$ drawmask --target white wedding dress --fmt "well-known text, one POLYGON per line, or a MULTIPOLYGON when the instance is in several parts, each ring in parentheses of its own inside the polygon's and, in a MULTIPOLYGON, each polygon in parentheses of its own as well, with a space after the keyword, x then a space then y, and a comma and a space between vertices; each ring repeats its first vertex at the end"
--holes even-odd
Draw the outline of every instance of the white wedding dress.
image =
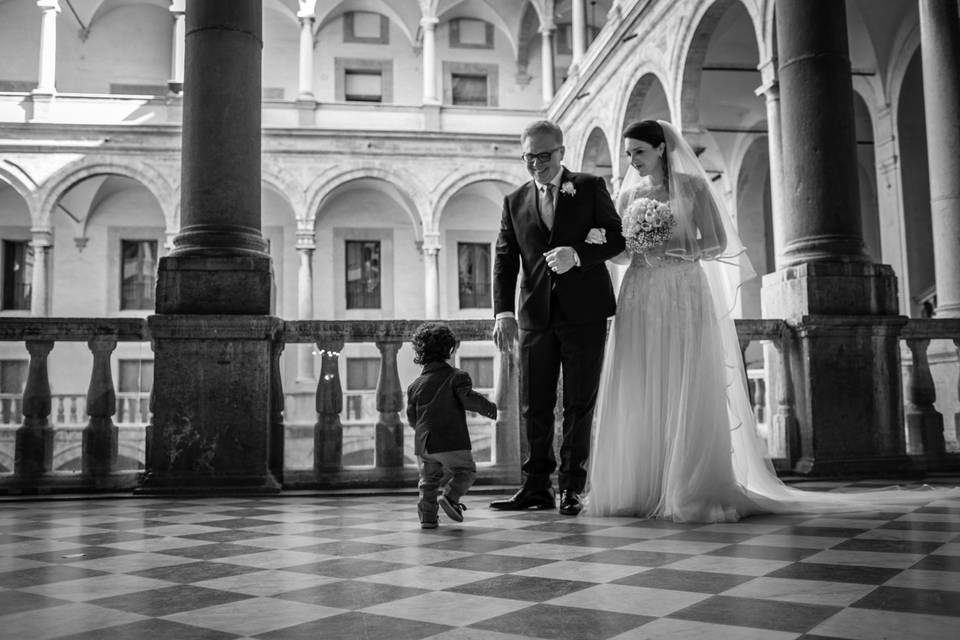
POLYGON ((652 255, 633 254, 623 279, 605 353, 589 465, 585 514, 599 516, 637 516, 687 522, 724 522, 759 513, 817 513, 858 511, 926 503, 939 498, 960 498, 960 489, 882 490, 839 493, 804 491, 786 486, 776 475, 757 432, 732 311, 742 275, 743 245, 710 190, 695 155, 670 124, 663 122, 670 165, 670 188, 653 187, 649 181, 622 187, 617 203, 622 216, 634 199, 646 197, 669 203, 678 223, 669 241, 652 255))

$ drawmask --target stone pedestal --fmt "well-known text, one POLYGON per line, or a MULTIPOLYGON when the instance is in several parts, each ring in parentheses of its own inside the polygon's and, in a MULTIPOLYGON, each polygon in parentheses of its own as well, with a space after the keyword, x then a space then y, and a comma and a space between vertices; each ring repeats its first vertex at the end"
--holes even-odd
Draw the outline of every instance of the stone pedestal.
POLYGON ((173 255, 159 259, 156 311, 161 314, 270 314, 273 309, 273 273, 269 256, 183 256, 173 255))
POLYGON ((806 263, 764 276, 762 295, 764 316, 784 318, 794 331, 794 338, 783 347, 788 349, 798 437, 789 454, 794 472, 815 475, 851 475, 902 474, 914 472, 913 462, 905 454, 902 389, 899 384, 900 355, 899 334, 907 319, 898 315, 896 279, 889 266, 866 263, 806 263))
POLYGON ((155 380, 152 400, 153 420, 150 430, 147 469, 139 493, 277 492, 281 487, 271 467, 276 468, 277 444, 269 442, 276 434, 273 428, 278 407, 282 407, 282 398, 275 397, 280 391, 276 358, 282 345, 277 338, 282 329, 282 319, 261 316, 157 316, 148 319, 155 350, 155 380))

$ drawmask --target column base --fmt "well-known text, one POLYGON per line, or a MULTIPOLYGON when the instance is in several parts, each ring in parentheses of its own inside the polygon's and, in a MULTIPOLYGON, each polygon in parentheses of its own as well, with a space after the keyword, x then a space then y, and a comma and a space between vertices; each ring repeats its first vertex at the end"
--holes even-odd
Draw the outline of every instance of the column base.
POLYGON ((152 395, 153 418, 149 434, 147 467, 137 492, 158 494, 179 493, 259 493, 280 491, 280 484, 270 453, 276 449, 275 410, 276 395, 282 393, 273 361, 277 353, 276 337, 282 329, 282 319, 261 316, 155 316, 148 319, 155 352, 154 385, 152 395))
POLYGON ((295 107, 298 112, 298 126, 312 127, 316 125, 316 110, 318 103, 314 98, 298 97, 295 103, 295 107))
POLYGON ((205 315, 232 314, 271 314, 274 306, 274 287, 271 261, 268 256, 166 256, 159 261, 156 310, 158 314, 200 314, 205 315))
POLYGON ((890 266, 870 263, 812 262, 784 268, 762 277, 762 296, 763 316, 769 318, 780 318, 795 322, 808 315, 827 315, 848 316, 852 315, 893 316, 899 313, 896 276, 890 266))
POLYGON ((421 107, 424 118, 423 126, 425 131, 441 131, 440 114, 440 102, 435 103, 425 102, 421 107))

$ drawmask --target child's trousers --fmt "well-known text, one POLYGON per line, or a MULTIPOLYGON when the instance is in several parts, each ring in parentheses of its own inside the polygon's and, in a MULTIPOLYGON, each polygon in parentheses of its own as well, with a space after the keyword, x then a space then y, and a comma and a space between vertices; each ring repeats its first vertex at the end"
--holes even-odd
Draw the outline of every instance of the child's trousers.
POLYGON ((437 520, 438 507, 437 498, 442 490, 451 502, 457 503, 473 484, 476 474, 476 465, 470 449, 458 450, 432 453, 424 452, 419 458, 420 473, 418 510, 421 522, 433 522, 437 520), (445 471, 450 473, 451 477, 444 487, 440 487, 445 471))

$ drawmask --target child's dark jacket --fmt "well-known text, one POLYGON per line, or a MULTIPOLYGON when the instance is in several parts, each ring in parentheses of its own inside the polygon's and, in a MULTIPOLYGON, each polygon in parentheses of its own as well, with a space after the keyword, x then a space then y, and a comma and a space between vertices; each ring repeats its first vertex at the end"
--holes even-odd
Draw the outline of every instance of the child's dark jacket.
POLYGON ((492 419, 497 415, 497 406, 472 389, 472 381, 469 374, 444 362, 433 362, 425 365, 420 376, 407 388, 407 415, 409 423, 415 430, 415 454, 472 449, 466 421, 465 410, 473 411, 492 419))

